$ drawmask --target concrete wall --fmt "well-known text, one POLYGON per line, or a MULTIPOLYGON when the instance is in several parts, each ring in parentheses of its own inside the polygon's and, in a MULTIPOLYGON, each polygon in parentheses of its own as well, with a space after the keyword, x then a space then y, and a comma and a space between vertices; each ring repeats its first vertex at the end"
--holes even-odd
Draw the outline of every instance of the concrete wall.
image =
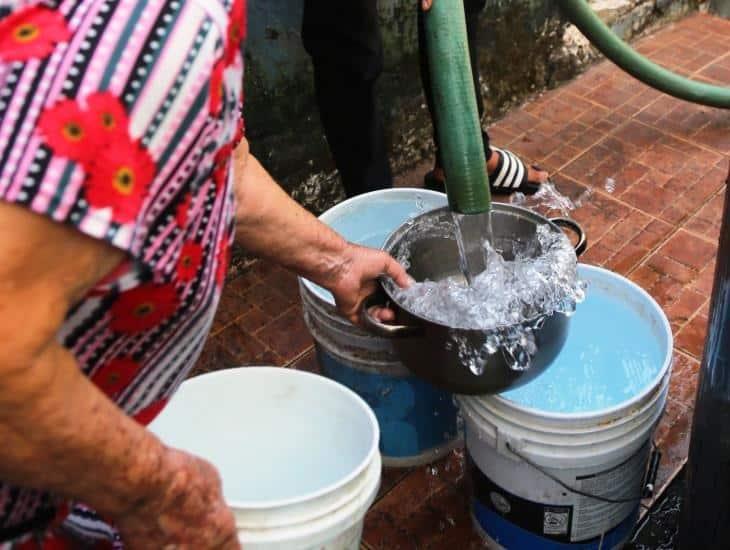
POLYGON ((712 12, 727 18, 730 18, 730 0, 710 0, 710 9, 712 12))
MULTIPOLYGON (((340 198, 341 192, 321 129, 312 93, 310 61, 301 45, 300 32, 303 0, 249 0, 249 36, 247 58, 246 107, 247 126, 253 151, 289 192, 315 212, 323 210, 340 198)), ((596 56, 575 29, 571 30, 562 18, 554 0, 490 0, 482 18, 483 34, 480 55, 488 118, 494 118, 532 93, 554 86, 573 76, 596 56)), ((418 79, 416 27, 414 0, 379 0, 378 5, 386 54, 386 70, 379 82, 382 112, 386 123, 393 167, 397 171, 427 157, 431 152, 430 127, 418 79)), ((595 0, 590 3, 616 32, 626 39, 631 39, 654 26, 680 16, 705 4, 703 0, 595 0)), ((711 0, 720 8, 729 4, 728 0, 711 0)))

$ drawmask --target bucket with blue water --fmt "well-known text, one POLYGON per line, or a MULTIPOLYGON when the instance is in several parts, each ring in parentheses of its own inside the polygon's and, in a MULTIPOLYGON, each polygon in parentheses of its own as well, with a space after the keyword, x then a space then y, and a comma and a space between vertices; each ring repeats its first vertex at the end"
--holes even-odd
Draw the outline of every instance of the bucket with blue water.
POLYGON ((622 548, 634 529, 642 497, 646 496, 656 470, 658 454, 653 453, 652 435, 665 407, 671 373, 673 338, 667 318, 650 295, 630 281, 605 269, 581 265, 578 272, 588 283, 587 299, 577 309, 564 347, 552 365, 536 379, 519 388, 491 396, 462 396, 458 398, 464 418, 472 512, 475 526, 492 547, 519 550, 598 549, 609 550, 622 548))
MULTIPOLYGON (((351 388, 373 408, 380 426, 380 448, 384 465, 404 467, 429 463, 443 456, 458 445, 457 410, 452 395, 412 375, 398 359, 391 340, 374 335, 352 324, 338 314, 331 293, 305 279, 299 279, 305 321, 314 339, 318 358, 323 374, 351 388)), ((446 196, 441 193, 416 189, 388 189, 358 196, 337 205, 323 214, 320 219, 350 241, 358 244, 380 248, 391 233, 410 218, 447 204, 446 196)))

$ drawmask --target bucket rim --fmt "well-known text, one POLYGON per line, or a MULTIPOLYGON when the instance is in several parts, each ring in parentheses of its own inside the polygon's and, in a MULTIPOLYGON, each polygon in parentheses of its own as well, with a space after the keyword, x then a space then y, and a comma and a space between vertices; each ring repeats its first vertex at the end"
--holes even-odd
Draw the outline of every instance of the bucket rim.
POLYGON ((498 394, 491 396, 501 406, 528 415, 538 415, 547 420, 564 421, 584 421, 597 420, 610 416, 616 415, 625 410, 631 408, 647 398, 647 396, 659 386, 664 378, 671 369, 673 362, 674 339, 669 321, 662 308, 648 292, 638 285, 624 276, 602 267, 587 264, 579 263, 578 267, 580 271, 592 272, 618 280, 642 296, 654 311, 659 322, 659 327, 665 335, 667 343, 667 348, 663 362, 656 376, 647 384, 643 390, 630 399, 615 405, 596 410, 572 413, 551 412, 518 404, 498 394))
POLYGON ((363 460, 346 476, 317 490, 303 495, 263 502, 230 500, 226 500, 227 505, 232 509, 245 510, 250 509, 260 511, 287 507, 312 501, 338 490, 352 481, 366 470, 379 454, 380 428, 374 412, 367 402, 356 393, 346 386, 319 374, 282 367, 270 366, 240 366, 202 374, 191 378, 182 383, 189 385, 204 378, 208 380, 216 377, 220 378, 239 375, 243 373, 258 373, 273 374, 280 376, 307 378, 325 386, 333 388, 350 398, 365 414, 372 428, 372 440, 363 460))
MULTIPOLYGON (((384 189, 372 191, 349 198, 339 203, 322 213, 318 218, 322 222, 329 226, 328 220, 343 208, 362 202, 366 202, 374 196, 392 195, 394 196, 403 195, 409 197, 416 194, 442 198, 446 198, 446 194, 441 192, 426 189, 405 187, 397 188, 384 189)), ((334 300, 324 299, 317 291, 313 282, 303 277, 298 277, 301 283, 306 289, 310 293, 320 299, 333 306, 335 305, 334 300)))

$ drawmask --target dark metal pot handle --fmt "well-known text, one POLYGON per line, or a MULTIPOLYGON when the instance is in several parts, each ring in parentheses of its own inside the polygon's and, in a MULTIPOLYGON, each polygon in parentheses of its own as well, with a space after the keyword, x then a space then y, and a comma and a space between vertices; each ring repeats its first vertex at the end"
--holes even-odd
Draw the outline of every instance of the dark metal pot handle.
POLYGON ((422 334, 422 329, 416 326, 398 325, 392 325, 384 323, 374 317, 369 311, 372 306, 385 306, 387 301, 383 291, 379 290, 365 299, 361 308, 360 317, 365 328, 374 334, 387 338, 401 338, 417 336, 422 334))
POLYGON ((576 256, 581 256, 586 250, 588 243, 586 234, 582 227, 575 221, 569 218, 556 217, 558 218, 551 218, 550 221, 560 227, 569 229, 575 233, 578 237, 578 241, 574 248, 575 250, 576 256))

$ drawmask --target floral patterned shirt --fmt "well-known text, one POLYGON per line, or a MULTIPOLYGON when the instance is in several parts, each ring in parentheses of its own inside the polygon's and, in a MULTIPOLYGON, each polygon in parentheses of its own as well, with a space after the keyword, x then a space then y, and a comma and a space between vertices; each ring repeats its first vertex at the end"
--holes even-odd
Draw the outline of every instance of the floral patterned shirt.
MULTIPOLYGON (((243 134, 241 115, 243 68, 242 44, 246 26, 245 0, 0 0, 0 199, 104 241, 126 253, 126 261, 88 293, 68 314, 57 338, 76 357, 80 369, 126 413, 145 425, 158 413, 194 364, 209 331, 227 266, 234 208, 229 166, 232 149, 243 134)), ((0 483, 0 543, 46 525, 52 518, 63 519, 57 497, 0 483)), ((82 534, 109 534, 86 508, 78 506, 71 528, 82 534)))

